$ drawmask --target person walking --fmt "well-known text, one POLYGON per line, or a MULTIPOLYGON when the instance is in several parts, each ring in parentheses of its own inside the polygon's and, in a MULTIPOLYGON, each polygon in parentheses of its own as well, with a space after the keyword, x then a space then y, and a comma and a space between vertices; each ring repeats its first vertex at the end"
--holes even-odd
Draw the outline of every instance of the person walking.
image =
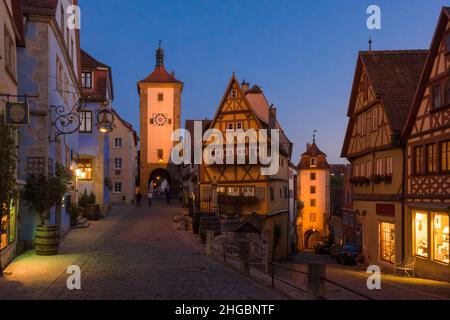
POLYGON ((150 208, 152 206, 152 202, 153 192, 152 190, 149 190, 147 195, 148 199, 148 207, 150 208))

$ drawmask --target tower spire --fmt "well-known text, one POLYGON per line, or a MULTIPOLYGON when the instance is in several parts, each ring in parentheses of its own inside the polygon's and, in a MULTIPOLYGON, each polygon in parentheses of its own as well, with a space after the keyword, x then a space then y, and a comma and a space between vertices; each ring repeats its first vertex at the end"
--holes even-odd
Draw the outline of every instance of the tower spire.
POLYGON ((157 67, 161 67, 164 66, 164 51, 162 47, 162 40, 159 40, 159 47, 156 52, 156 65, 157 67))
POLYGON ((369 37, 369 42, 368 40, 369 47, 369 51, 372 51, 372 46, 373 42, 372 37, 369 37))
POLYGON ((314 130, 313 133, 313 144, 315 144, 316 140, 316 136, 317 130, 314 130))

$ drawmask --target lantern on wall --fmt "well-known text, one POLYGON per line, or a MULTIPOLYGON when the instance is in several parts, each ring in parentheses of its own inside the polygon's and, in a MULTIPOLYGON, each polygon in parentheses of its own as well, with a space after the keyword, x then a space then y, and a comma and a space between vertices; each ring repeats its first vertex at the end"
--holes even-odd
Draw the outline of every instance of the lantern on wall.
POLYGON ((97 113, 97 125, 99 132, 104 133, 109 133, 113 131, 114 127, 114 115, 111 109, 111 107, 109 107, 109 102, 105 101, 104 105, 105 107, 97 113))

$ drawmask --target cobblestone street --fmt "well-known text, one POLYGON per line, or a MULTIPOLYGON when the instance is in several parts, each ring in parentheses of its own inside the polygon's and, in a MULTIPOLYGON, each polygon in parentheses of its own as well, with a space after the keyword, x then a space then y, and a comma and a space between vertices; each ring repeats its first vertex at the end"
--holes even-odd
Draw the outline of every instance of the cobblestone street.
MULTIPOLYGON (((175 215, 180 214, 180 207, 168 206, 157 200, 153 208, 127 209, 129 214, 123 214, 117 221, 93 247, 84 253, 84 257, 76 260, 82 269, 82 290, 69 291, 65 286, 68 274, 49 274, 45 270, 33 272, 35 278, 48 277, 49 286, 36 288, 32 296, 49 299, 212 299, 279 299, 282 298, 267 288, 213 260, 199 253, 178 236, 172 221, 175 215), (56 279, 51 282, 51 276, 56 279)), ((32 286, 36 283, 28 283, 26 278, 21 279, 17 272, 18 267, 13 264, 6 270, 12 274, 0 282, 3 293, 8 292, 10 297, 15 296, 15 287, 23 293, 28 286, 32 286)))

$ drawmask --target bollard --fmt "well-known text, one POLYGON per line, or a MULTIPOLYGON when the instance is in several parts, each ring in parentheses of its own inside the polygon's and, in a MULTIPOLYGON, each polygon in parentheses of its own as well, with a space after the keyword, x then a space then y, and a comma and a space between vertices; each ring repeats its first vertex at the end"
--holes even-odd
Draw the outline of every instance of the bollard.
POLYGON ((207 230, 206 233, 206 256, 212 256, 212 254, 213 250, 212 250, 214 239, 214 231, 212 230, 207 230))
POLYGON ((249 274, 250 273, 249 256, 250 250, 248 241, 239 241, 239 254, 240 268, 241 272, 245 274, 249 274))
POLYGON ((326 275, 326 265, 321 263, 308 263, 308 298, 311 300, 317 300, 325 295, 325 286, 324 279, 326 275))

